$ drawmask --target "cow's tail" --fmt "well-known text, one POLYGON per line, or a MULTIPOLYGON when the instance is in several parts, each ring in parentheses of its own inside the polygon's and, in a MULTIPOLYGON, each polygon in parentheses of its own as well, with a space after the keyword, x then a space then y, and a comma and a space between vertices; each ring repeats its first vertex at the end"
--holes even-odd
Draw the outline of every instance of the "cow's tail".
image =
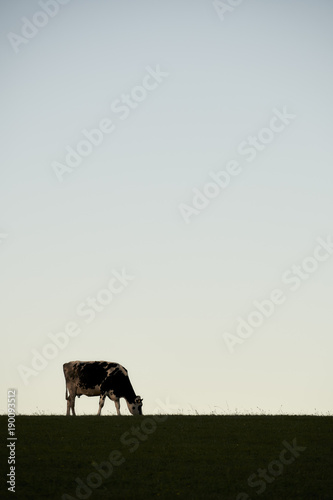
POLYGON ((66 374, 67 370, 67 364, 65 364, 64 363, 63 368, 65 379, 66 388, 65 393, 65 399, 68 400, 69 398, 69 394, 67 384, 67 378, 66 374))

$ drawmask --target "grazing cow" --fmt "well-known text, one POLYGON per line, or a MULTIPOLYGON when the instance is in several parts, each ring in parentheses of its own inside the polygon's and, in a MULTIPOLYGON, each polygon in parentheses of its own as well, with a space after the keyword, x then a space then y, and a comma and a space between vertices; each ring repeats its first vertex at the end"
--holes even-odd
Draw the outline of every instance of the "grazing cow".
POLYGON ((104 405, 105 400, 107 396, 115 403, 117 414, 120 415, 120 398, 125 398, 130 412, 134 415, 142 415, 142 400, 140 396, 136 396, 128 376, 128 372, 124 367, 117 363, 102 361, 91 361, 87 362, 75 361, 64 363, 63 367, 66 384, 67 416, 70 416, 70 409, 75 417, 75 397, 83 395, 90 396, 100 396, 98 415, 99 416, 104 405))

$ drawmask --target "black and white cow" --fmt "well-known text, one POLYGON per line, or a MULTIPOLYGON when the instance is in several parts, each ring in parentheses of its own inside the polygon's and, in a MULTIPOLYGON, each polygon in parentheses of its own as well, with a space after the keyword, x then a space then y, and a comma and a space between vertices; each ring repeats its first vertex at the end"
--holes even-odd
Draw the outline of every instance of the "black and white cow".
POLYGON ((86 362, 78 361, 74 361, 63 364, 63 367, 66 384, 67 416, 70 416, 70 409, 75 416, 75 397, 83 395, 90 396, 100 396, 98 415, 100 415, 107 395, 115 403, 117 414, 120 415, 120 398, 125 398, 130 412, 134 415, 142 415, 142 399, 136 395, 129 379, 127 370, 124 367, 117 363, 102 361, 90 361, 86 362))

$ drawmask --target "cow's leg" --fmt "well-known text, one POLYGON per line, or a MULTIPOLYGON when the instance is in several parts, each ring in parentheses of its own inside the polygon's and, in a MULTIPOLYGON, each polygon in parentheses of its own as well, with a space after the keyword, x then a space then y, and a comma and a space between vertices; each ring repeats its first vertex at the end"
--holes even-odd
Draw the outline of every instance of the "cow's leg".
MULTIPOLYGON (((69 397, 68 404, 69 402, 69 407, 72 411, 73 416, 76 416, 75 411, 75 394, 71 394, 69 397)), ((70 413, 71 412, 67 413, 70 414, 70 413)))
POLYGON ((66 394, 67 404, 67 411, 66 416, 70 416, 70 412, 72 409, 72 413, 75 417, 75 411, 74 407, 75 403, 75 393, 74 393, 70 391, 68 392, 70 393, 66 394))
POLYGON ((109 399, 115 403, 116 411, 117 411, 117 415, 121 415, 120 412, 120 402, 119 398, 116 397, 113 391, 111 391, 107 394, 109 398, 109 399))
POLYGON ((65 398, 67 402, 67 409, 66 416, 70 416, 70 411, 69 396, 67 384, 67 380, 66 383, 66 385, 65 398))
POLYGON ((104 405, 106 397, 106 394, 101 394, 100 396, 99 405, 99 409, 97 415, 98 416, 102 415, 101 414, 101 411, 104 405))
POLYGON ((120 410, 120 400, 118 399, 113 402, 115 402, 116 412, 117 410, 117 415, 121 415, 120 410))
POLYGON ((67 399, 67 411, 66 416, 70 416, 71 402, 69 396, 67 399))
POLYGON ((72 410, 73 416, 76 416, 75 409, 75 396, 74 394, 72 401, 72 410))

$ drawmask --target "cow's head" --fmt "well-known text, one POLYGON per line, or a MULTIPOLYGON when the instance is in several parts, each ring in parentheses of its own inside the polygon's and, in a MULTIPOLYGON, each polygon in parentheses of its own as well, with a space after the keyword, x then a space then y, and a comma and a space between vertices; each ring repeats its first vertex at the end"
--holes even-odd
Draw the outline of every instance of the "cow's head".
POLYGON ((128 405, 130 411, 132 415, 142 415, 142 413, 143 399, 139 396, 137 396, 134 401, 133 403, 129 404, 128 405))

